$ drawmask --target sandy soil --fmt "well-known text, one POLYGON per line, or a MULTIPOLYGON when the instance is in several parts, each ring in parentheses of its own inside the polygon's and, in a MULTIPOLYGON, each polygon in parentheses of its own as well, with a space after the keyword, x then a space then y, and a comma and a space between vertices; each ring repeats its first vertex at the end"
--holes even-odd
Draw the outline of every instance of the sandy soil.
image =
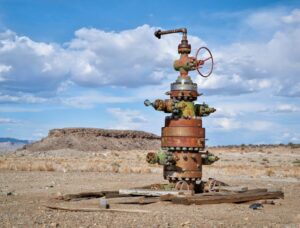
MULTIPOLYGON (((282 188, 285 194, 285 200, 275 200, 276 205, 264 205, 263 210, 253 210, 249 208, 249 203, 241 204, 228 204, 192 206, 175 205, 167 202, 161 202, 149 205, 112 205, 112 208, 123 208, 148 210, 152 213, 141 214, 114 212, 66 212, 46 209, 42 205, 57 203, 52 197, 64 193, 77 193, 83 191, 113 190, 134 187, 163 182, 160 167, 147 165, 144 161, 145 151, 108 151, 96 153, 81 153, 77 151, 54 151, 47 153, 42 152, 36 153, 2 155, 0 161, 0 227, 7 227, 300 227, 300 149, 278 148, 268 148, 251 151, 243 149, 224 150, 220 148, 212 150, 222 158, 216 164, 204 167, 204 178, 213 177, 232 185, 241 185, 255 188, 259 187, 282 188), (97 164, 97 170, 90 167, 97 164), (100 168, 106 164, 106 169, 100 168)), ((72 203, 73 206, 98 207, 98 200, 81 201, 72 203)), ((70 203, 63 202, 62 205, 68 206, 70 203)))

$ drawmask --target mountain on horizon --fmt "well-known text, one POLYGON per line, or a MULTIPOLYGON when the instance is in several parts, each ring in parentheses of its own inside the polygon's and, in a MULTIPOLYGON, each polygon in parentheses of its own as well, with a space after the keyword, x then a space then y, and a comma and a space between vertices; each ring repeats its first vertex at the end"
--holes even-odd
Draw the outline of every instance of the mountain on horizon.
POLYGON ((18 144, 20 143, 24 144, 28 144, 32 141, 30 140, 26 140, 13 138, 5 137, 0 137, 0 143, 9 142, 14 144, 18 144))

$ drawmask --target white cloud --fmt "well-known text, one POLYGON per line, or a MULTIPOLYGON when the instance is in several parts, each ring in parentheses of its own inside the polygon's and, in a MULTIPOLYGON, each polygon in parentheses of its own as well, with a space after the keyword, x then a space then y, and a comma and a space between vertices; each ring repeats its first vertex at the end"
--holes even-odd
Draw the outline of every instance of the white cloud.
POLYGON ((31 94, 25 93, 15 93, 15 95, 11 95, 1 94, 1 91, 0 94, 0 103, 30 103, 34 104, 39 103, 49 103, 50 100, 48 99, 43 97, 39 97, 31 94))
POLYGON ((300 22, 298 19, 299 10, 297 9, 288 13, 282 10, 268 11, 264 11, 251 14, 248 18, 254 27, 254 33, 260 34, 257 30, 261 26, 271 26, 272 29, 263 28, 272 35, 270 39, 247 42, 234 43, 228 46, 224 46, 214 51, 216 65, 214 73, 209 79, 197 78, 198 83, 205 89, 207 94, 218 94, 233 95, 246 93, 250 93, 258 91, 267 90, 276 95, 287 96, 300 96, 300 82, 299 78, 300 70, 300 22), (294 23, 285 23, 282 18, 286 20, 294 23))
POLYGON ((274 125, 274 123, 269 121, 265 121, 257 120, 259 121, 254 121, 247 123, 246 122, 244 128, 252 131, 264 131, 273 129, 274 125))
POLYGON ((291 14, 287 15, 282 17, 282 21, 288 24, 296 23, 300 23, 300 10, 298 9, 296 9, 292 11, 291 14))
POLYGON ((299 112, 300 110, 300 108, 298 106, 290 104, 282 104, 278 105, 275 109, 275 112, 284 113, 295 112, 299 112))
POLYGON ((291 113, 300 112, 300 107, 294 104, 284 103, 283 104, 271 105, 266 106, 262 108, 259 112, 265 112, 282 113, 291 113))
POLYGON ((1 64, 0 65, 0 82, 3 81, 7 80, 5 77, 5 73, 9 72, 10 71, 12 67, 7 65, 1 64))
POLYGON ((218 118, 213 120, 213 127, 215 127, 215 128, 227 131, 231 131, 237 129, 238 129, 242 126, 241 125, 239 122, 232 118, 218 118))
POLYGON ((1 106, 0 108, 0 112, 5 113, 18 113, 33 112, 39 112, 43 111, 42 109, 30 108, 14 107, 10 107, 6 106, 6 107, 1 106))
POLYGON ((65 104, 65 105, 78 108, 86 109, 95 107, 95 105, 100 104, 104 104, 111 103, 109 104, 119 103, 123 103, 132 102, 136 100, 136 97, 131 97, 113 96, 104 94, 97 92, 90 92, 87 94, 76 96, 63 98, 61 99, 61 103, 65 104))
POLYGON ((136 110, 126 109, 114 108, 110 108, 106 110, 117 119, 117 122, 114 127, 113 125, 111 128, 116 129, 125 129, 123 130, 130 129, 139 129, 143 124, 147 123, 147 122, 146 118, 142 115, 140 111, 136 110))
MULTIPOLYGON (((85 85, 114 85, 132 87, 137 87, 152 84, 160 84, 167 74, 171 71, 172 62, 178 56, 176 48, 180 40, 179 35, 167 36, 158 41, 153 34, 156 29, 147 25, 143 25, 135 29, 122 31, 118 33, 114 32, 106 32, 96 29, 83 28, 75 32, 75 37, 68 45, 68 50, 78 55, 78 60, 71 70, 73 80, 78 83, 85 85)), ((196 45, 200 45, 204 43, 199 38, 190 36, 190 41, 196 45)))
POLYGON ((33 139, 37 140, 47 136, 48 133, 46 133, 48 132, 41 129, 35 129, 32 133, 32 139, 33 139))
POLYGON ((230 118, 225 117, 221 118, 216 118, 211 120, 211 128, 224 131, 233 131, 243 129, 241 130, 254 131, 267 131, 271 129, 275 126, 275 124, 269 121, 256 120, 242 121, 236 118, 230 118))
POLYGON ((274 9, 269 9, 259 10, 254 13, 253 13, 247 18, 246 19, 246 23, 250 26, 256 29, 270 29, 275 28, 280 26, 282 22, 282 18, 285 13, 285 10, 280 8, 275 9, 273 8, 274 9))
POLYGON ((0 118, 0 124, 15 124, 19 122, 10 118, 0 118))
MULTIPOLYGON (((2 92, 11 92, 15 91, 29 93, 42 93, 64 89, 64 82, 74 82, 79 85, 91 87, 109 85, 127 87, 138 87, 152 84, 160 84, 167 76, 169 71, 173 71, 171 67, 173 60, 178 57, 176 48, 180 39, 179 35, 168 36, 158 41, 153 34, 156 28, 144 25, 134 29, 118 32, 107 32, 93 28, 82 28, 76 31, 74 39, 63 45, 51 43, 36 42, 25 36, 20 36, 9 30, 0 34, 0 83, 2 92)), ((205 44, 198 37, 190 36, 190 42, 198 46, 205 44)))
MULTIPOLYGON (((144 25, 133 29, 116 32, 108 32, 94 28, 82 28, 76 31, 73 39, 63 45, 51 43, 36 42, 25 36, 20 36, 9 30, 0 34, 0 92, 14 96, 13 91, 28 93, 51 93, 55 95, 67 89, 70 84, 74 83, 80 86, 91 87, 104 86, 139 87, 164 84, 171 74, 176 78, 177 73, 172 70, 172 61, 178 57, 176 48, 180 39, 180 35, 174 35, 166 36, 159 40, 154 37, 153 33, 156 28, 144 25)), ((267 30, 272 36, 270 40, 235 43, 221 47, 213 51, 216 64, 214 74, 208 79, 197 77, 195 81, 199 83, 199 87, 205 90, 206 94, 214 94, 233 95, 254 92, 264 90, 270 90, 275 94, 285 96, 300 96, 300 84, 298 77, 300 70, 300 34, 299 9, 291 11, 279 9, 273 10, 264 10, 250 14, 245 20, 247 26, 257 29, 261 26, 268 26, 267 30)), ((189 36, 189 40, 194 48, 205 45, 199 37, 189 36)))
POLYGON ((284 140, 288 142, 290 142, 299 143, 300 141, 300 133, 298 132, 285 131, 278 140, 280 140, 281 143, 283 139, 284 140))
POLYGON ((30 92, 34 92, 47 90, 51 90, 59 85, 61 81, 67 76, 68 70, 66 67, 66 62, 64 59, 64 51, 58 44, 48 44, 40 42, 33 42, 30 38, 23 36, 18 36, 13 32, 9 30, 0 34, 0 61, 2 65, 9 66, 9 70, 0 75, 6 79, 1 81, 0 80, 1 92, 7 91, 11 92, 15 91, 30 92))

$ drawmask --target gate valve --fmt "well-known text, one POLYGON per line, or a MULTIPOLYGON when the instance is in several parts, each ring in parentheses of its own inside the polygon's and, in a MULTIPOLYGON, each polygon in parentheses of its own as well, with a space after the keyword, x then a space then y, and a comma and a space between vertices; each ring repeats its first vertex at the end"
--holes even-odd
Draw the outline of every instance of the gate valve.
POLYGON ((175 61, 173 65, 175 70, 180 72, 180 75, 185 78, 188 77, 188 72, 190 71, 197 70, 197 71, 202 77, 206 77, 210 76, 213 70, 213 67, 214 63, 212 54, 210 50, 206 47, 201 47, 197 50, 196 55, 195 57, 191 57, 187 55, 190 54, 191 50, 191 46, 188 42, 187 37, 187 29, 185 28, 179 28, 179 29, 160 31, 162 30, 156 30, 154 34, 159 40, 163 34, 164 35, 174 33, 182 33, 182 37, 181 42, 178 46, 178 53, 181 54, 179 59, 175 61), (202 66, 209 60, 210 60, 210 64, 209 71, 206 73, 201 72, 201 70, 202 66), (202 50, 208 52, 209 56, 203 59, 198 59, 198 56, 202 50))

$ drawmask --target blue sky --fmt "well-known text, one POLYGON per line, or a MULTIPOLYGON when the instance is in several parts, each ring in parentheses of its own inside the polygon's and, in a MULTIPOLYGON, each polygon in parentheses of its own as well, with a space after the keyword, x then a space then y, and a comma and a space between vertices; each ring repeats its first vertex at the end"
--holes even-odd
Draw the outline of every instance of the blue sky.
POLYGON ((105 1, 27 0, 0 0, 0 137, 12 137, 36 140, 47 135, 49 129, 67 127, 88 127, 143 130, 160 134, 165 115, 143 106, 144 99, 168 98, 163 93, 169 90, 169 84, 175 80, 178 74, 172 68, 172 63, 177 57, 177 45, 180 40, 178 35, 167 36, 158 41, 152 34, 157 28, 168 29, 186 26, 194 55, 196 48, 205 45, 212 50, 216 63, 214 73, 208 79, 200 78, 194 71, 190 74, 204 95, 197 102, 205 102, 219 110, 203 121, 207 131, 208 145, 251 143, 300 143, 299 105, 300 87, 300 1, 189 1, 184 4, 180 1, 105 1))

